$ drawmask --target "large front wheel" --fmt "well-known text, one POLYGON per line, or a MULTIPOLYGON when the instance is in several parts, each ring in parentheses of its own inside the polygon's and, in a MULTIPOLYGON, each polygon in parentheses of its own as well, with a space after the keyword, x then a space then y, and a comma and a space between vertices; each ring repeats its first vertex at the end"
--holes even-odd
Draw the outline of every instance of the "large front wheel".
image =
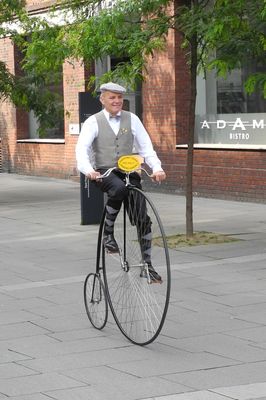
POLYGON ((169 256, 164 231, 159 216, 151 200, 139 189, 131 187, 123 208, 120 212, 115 222, 115 237, 121 253, 109 254, 103 250, 103 266, 105 287, 109 304, 115 320, 122 333, 132 342, 139 345, 145 345, 150 343, 157 337, 161 330, 165 319, 169 302, 170 290, 170 267, 169 256), (149 273, 150 263, 161 277, 161 281, 153 281, 149 273))

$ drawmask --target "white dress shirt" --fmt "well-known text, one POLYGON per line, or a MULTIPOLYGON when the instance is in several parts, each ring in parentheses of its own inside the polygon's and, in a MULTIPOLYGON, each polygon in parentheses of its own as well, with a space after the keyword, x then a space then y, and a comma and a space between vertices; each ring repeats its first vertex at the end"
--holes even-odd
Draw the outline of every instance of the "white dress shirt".
MULTIPOLYGON (((94 140, 98 134, 98 126, 95 115, 92 115, 83 123, 76 147, 76 151, 77 167, 79 171, 86 175, 87 175, 94 170, 94 166, 93 155, 91 147, 94 140)), ((148 134, 141 121, 135 114, 131 113, 131 128, 134 139, 134 147, 137 153, 144 158, 146 164, 151 168, 153 172, 162 171, 161 163, 155 151, 154 151, 152 143, 148 134)), ((110 118, 109 113, 104 109, 103 111, 106 118, 115 134, 118 134, 120 126, 120 119, 110 118)))

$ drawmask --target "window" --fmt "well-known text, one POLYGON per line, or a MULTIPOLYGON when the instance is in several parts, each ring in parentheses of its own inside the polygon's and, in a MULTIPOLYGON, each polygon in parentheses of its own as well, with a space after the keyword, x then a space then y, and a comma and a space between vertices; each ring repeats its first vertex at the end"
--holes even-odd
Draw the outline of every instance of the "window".
POLYGON ((49 94, 54 97, 54 105, 51 110, 51 113, 47 113, 47 114, 43 120, 39 122, 34 113, 34 111, 29 111, 29 137, 32 138, 59 139, 64 138, 64 114, 63 91, 63 76, 61 71, 55 81, 46 86, 42 89, 40 89, 40 96, 49 94))
POLYGON ((249 65, 231 72, 227 79, 217 78, 213 72, 207 74, 206 80, 198 76, 198 91, 196 111, 196 132, 195 143, 221 144, 262 145, 266 145, 266 101, 260 91, 256 91, 251 95, 247 95, 244 89, 244 83, 248 75, 252 72, 259 72, 261 67, 254 65, 249 65))
MULTIPOLYGON (((49 83, 39 87, 35 93, 31 92, 32 100, 36 105, 39 101, 39 104, 44 103, 47 99, 52 97, 54 98, 54 102, 47 112, 37 118, 33 110, 29 112, 18 113, 19 122, 18 125, 18 139, 34 139, 38 138, 53 139, 59 139, 64 138, 64 120, 63 87, 63 67, 56 75, 52 73, 50 77, 46 76, 47 80, 49 83)), ((21 67, 23 60, 23 54, 15 45, 15 70, 16 74, 21 80, 22 86, 25 91, 29 88, 35 88, 34 81, 34 76, 32 76, 25 74, 21 67)))

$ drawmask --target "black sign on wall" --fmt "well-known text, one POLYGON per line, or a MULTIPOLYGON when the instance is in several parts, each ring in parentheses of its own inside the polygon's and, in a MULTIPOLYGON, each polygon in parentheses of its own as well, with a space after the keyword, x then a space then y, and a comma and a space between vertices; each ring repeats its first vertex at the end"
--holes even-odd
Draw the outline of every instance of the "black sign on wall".
POLYGON ((91 94, 92 93, 86 92, 80 92, 79 95, 79 121, 80 125, 90 116, 102 110, 102 105, 100 101, 98 96, 96 97, 91 94))
MULTIPOLYGON (((81 210, 81 225, 99 224, 104 206, 104 196, 102 192, 93 183, 86 179, 85 175, 81 173, 80 176, 80 188, 81 210)), ((102 106, 98 97, 94 97, 91 93, 87 92, 79 92, 79 123, 81 128, 83 122, 90 116, 102 110, 102 106)))

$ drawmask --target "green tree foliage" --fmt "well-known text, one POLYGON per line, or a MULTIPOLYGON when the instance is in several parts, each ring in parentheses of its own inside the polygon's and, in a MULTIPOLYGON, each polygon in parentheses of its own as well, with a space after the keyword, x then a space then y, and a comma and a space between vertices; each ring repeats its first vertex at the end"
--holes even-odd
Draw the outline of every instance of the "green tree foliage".
MULTIPOLYGON (((47 68, 55 70, 68 58, 79 58, 89 63, 97 58, 101 58, 107 55, 114 55, 118 57, 129 56, 129 62, 118 65, 118 69, 113 72, 114 77, 121 76, 132 85, 136 78, 142 79, 145 74, 145 66, 148 58, 156 51, 163 49, 169 29, 175 29, 183 33, 184 37, 183 47, 188 49, 188 61, 190 61, 191 42, 196 40, 197 50, 197 67, 205 69, 212 68, 216 69, 217 73, 224 76, 231 70, 250 60, 255 60, 259 63, 265 62, 265 22, 266 8, 264 0, 184 0, 182 5, 177 6, 177 1, 161 0, 142 0, 116 1, 112 7, 106 7, 106 1, 85 0, 81 1, 67 0, 60 5, 65 11, 71 24, 57 26, 50 23, 41 22, 38 30, 36 24, 32 40, 28 47, 26 69, 38 71, 41 75, 47 68), (69 15, 70 9, 72 14, 70 19, 69 15)), ((252 76, 247 87, 250 91, 258 83, 266 93, 265 75, 252 76)))
POLYGON ((232 2, 228 0, 221 0, 216 2, 215 17, 215 22, 211 27, 206 36, 210 44, 212 49, 216 49, 216 57, 208 61, 207 68, 213 68, 217 71, 218 75, 225 77, 229 71, 244 64, 255 61, 265 73, 252 74, 246 82, 245 87, 248 93, 252 93, 256 86, 262 90, 266 99, 266 86, 265 59, 266 42, 265 38, 266 26, 266 2, 263 0, 236 0, 232 2))
MULTIPOLYGON (((43 94, 48 83, 58 76, 63 62, 75 58, 81 59, 88 63, 108 55, 119 57, 128 57, 128 61, 119 64, 115 70, 103 77, 103 80, 120 78, 128 82, 129 86, 134 86, 136 80, 145 78, 145 68, 148 57, 163 49, 169 29, 175 29, 183 33, 183 47, 187 48, 188 62, 191 61, 191 45, 195 45, 197 49, 197 69, 215 68, 218 74, 225 76, 227 72, 250 60, 256 60, 261 64, 265 62, 265 24, 266 8, 264 0, 183 0, 183 4, 167 0, 118 0, 108 7, 108 1, 92 0, 67 0, 59 2, 60 12, 56 3, 47 19, 29 18, 25 10, 25 0, 2 0, 0 15, 0 36, 10 35, 23 52, 25 59, 23 66, 24 79, 18 84, 6 69, 4 63, 0 64, 1 83, 0 94, 12 97, 15 86, 19 88, 12 100, 17 104, 23 92, 22 102, 25 107, 32 107, 37 95, 33 91, 40 86, 43 94), (13 21, 16 14, 16 20, 23 24, 24 34, 31 33, 31 41, 26 41, 13 29, 7 27, 5 23, 13 21), (59 13, 62 18, 59 25, 53 17, 59 13), (28 75, 28 83, 24 77, 28 75)), ((245 88, 250 92, 258 85, 264 90, 266 97, 266 87, 265 72, 250 76, 245 88)), ((44 95, 37 109, 43 109, 49 96, 44 95)))
MULTIPOLYGON (((0 15, 0 37, 5 37, 12 36, 16 35, 16 31, 12 28, 12 24, 15 18, 17 19, 23 16, 24 5, 24 0, 4 0, 1 2, 0 15)), ((12 91, 14 87, 14 78, 7 68, 4 62, 0 61, 0 98, 6 98, 11 96, 12 91)))
MULTIPOLYGON (((36 112, 41 119, 46 102, 51 98, 45 93, 45 87, 60 74, 62 63, 73 58, 81 59, 88 63, 108 55, 119 57, 128 57, 128 61, 119 64, 115 70, 103 77, 103 79, 122 79, 132 86, 145 76, 145 68, 148 57, 163 49, 169 29, 175 29, 182 32, 184 38, 183 45, 187 50, 188 62, 191 62, 191 48, 195 45, 197 50, 196 59, 197 70, 212 68, 216 69, 217 73, 224 76, 231 70, 250 60, 254 60, 263 65, 265 61, 265 26, 266 6, 264 0, 183 0, 183 4, 167 0, 118 0, 108 7, 108 1, 92 0, 67 0, 59 2, 60 12, 57 3, 47 19, 29 18, 25 10, 25 0, 1 0, 0 31, 1 37, 9 35, 21 49, 25 57, 22 67, 24 78, 19 80, 10 74, 4 63, 0 63, 0 95, 9 97, 17 106, 20 100, 23 106, 32 108, 37 100, 37 89, 42 93, 36 112), (20 34, 22 24, 26 36, 31 33, 31 40, 26 42, 20 34), (14 22, 15 15, 20 28, 18 33, 10 22, 14 22), (56 13, 61 13, 61 23, 54 22, 56 13)), ((266 95, 266 85, 265 72, 250 76, 245 87, 250 93, 259 85, 266 95)))

